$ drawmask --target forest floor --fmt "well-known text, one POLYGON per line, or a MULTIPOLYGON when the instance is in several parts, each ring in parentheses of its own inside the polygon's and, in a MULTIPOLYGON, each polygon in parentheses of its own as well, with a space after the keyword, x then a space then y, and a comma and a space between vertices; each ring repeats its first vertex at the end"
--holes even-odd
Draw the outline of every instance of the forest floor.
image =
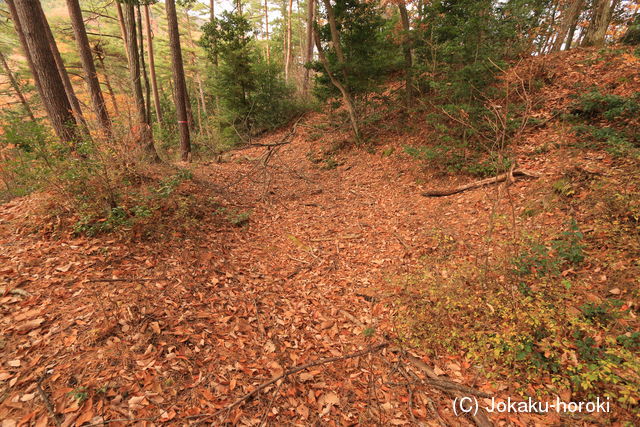
MULTIPOLYGON (((292 142, 272 148, 257 147, 228 154, 222 163, 194 164, 194 179, 180 186, 184 193, 197 193, 199 218, 177 217, 175 222, 186 222, 160 239, 130 239, 113 236, 91 238, 33 233, 23 220, 39 196, 17 199, 0 207, 1 351, 2 355, 0 413, 4 425, 25 424, 52 425, 56 414, 61 425, 141 424, 336 425, 500 425, 599 424, 598 415, 565 419, 556 414, 498 414, 457 417, 452 402, 458 396, 516 398, 515 385, 486 376, 459 354, 429 354, 407 344, 397 323, 404 309, 397 296, 411 297, 405 278, 424 269, 443 247, 457 242, 449 257, 481 265, 496 254, 495 238, 510 238, 534 195, 547 190, 568 166, 602 170, 611 160, 599 152, 585 151, 568 159, 566 150, 538 153, 540 133, 556 139, 547 128, 518 148, 518 166, 543 174, 540 179, 484 187, 448 197, 426 198, 421 195, 425 190, 452 186, 451 177, 430 173, 402 152, 401 146, 426 140, 422 132, 386 134, 374 150, 359 148, 335 150, 339 135, 329 142, 314 135, 328 123, 325 114, 312 113, 299 122, 292 142), (318 361, 324 363, 293 373, 249 396, 245 395, 293 368, 318 361)), ((537 218, 533 227, 559 230, 568 217, 559 204, 537 218)), ((283 141, 289 128, 262 138, 262 145, 283 141)))

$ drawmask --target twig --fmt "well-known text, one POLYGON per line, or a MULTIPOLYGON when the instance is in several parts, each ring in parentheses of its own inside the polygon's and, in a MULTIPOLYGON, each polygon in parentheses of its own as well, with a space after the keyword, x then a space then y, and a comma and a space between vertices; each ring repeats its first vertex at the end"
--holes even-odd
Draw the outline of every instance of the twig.
POLYGON ((147 418, 123 418, 117 419, 105 420, 91 424, 86 424, 82 426, 85 427, 92 427, 104 425, 107 425, 111 423, 120 422, 124 422, 145 421, 155 421, 158 417, 154 418, 149 417, 147 418))
POLYGON ((59 427, 61 426, 61 423, 57 416, 57 415, 51 402, 41 385, 47 375, 45 369, 45 372, 36 383, 37 390, 41 397, 54 423, 59 427))
POLYGON ((338 361, 351 359, 379 351, 389 346, 388 341, 351 354, 323 359, 295 367, 291 368, 280 375, 268 381, 261 384, 255 389, 239 398, 229 405, 211 414, 200 414, 187 417, 185 419, 191 419, 207 417, 214 417, 221 413, 232 409, 252 397, 265 388, 281 380, 282 379, 299 372, 313 367, 338 361))
POLYGON ((277 387, 271 399, 270 400, 269 404, 266 409, 260 422, 259 427, 261 427, 266 424, 266 419, 268 416, 269 411, 270 411, 283 383, 280 383, 277 387))
POLYGON ((93 279, 89 279, 86 281, 90 283, 97 282, 127 282, 144 281, 167 280, 169 280, 165 277, 161 277, 157 278, 111 278, 93 279))

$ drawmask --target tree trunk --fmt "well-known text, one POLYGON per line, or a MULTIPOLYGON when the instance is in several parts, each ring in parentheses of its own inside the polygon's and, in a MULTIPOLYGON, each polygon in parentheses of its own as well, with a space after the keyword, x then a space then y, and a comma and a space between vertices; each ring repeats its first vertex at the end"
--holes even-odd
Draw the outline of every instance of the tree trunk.
MULTIPOLYGON (((40 19, 43 24, 48 44, 53 56, 54 61, 60 76, 67 97, 77 121, 86 129, 89 129, 83 115, 78 98, 76 96, 55 40, 41 5, 38 0, 36 7, 31 10, 31 19, 34 19, 34 14, 40 14, 40 19)), ((24 26, 25 23, 21 21, 24 26)))
POLYGON ((48 24, 44 20, 44 15, 39 12, 41 6, 39 0, 7 0, 14 3, 17 19, 22 30, 26 44, 23 48, 31 56, 33 66, 32 73, 37 76, 39 92, 51 123, 58 137, 63 141, 72 142, 76 141, 78 136, 76 122, 60 75, 58 71, 47 33, 48 24))
POLYGON ((119 109, 117 100, 112 86, 110 80, 107 70, 105 66, 104 61, 101 57, 99 60, 103 71, 104 77, 104 81, 106 86, 113 105, 114 111, 117 116, 119 113, 119 109))
POLYGON ((125 26, 126 42, 128 54, 128 58, 130 79, 136 109, 137 121, 139 127, 140 139, 142 145, 145 152, 151 161, 159 162, 159 158, 153 143, 153 137, 151 128, 148 122, 142 88, 140 71, 140 67, 136 29, 135 9, 133 3, 124 3, 123 15, 125 26))
POLYGON ((286 41, 285 64, 285 80, 289 81, 288 80, 289 76, 289 72, 291 60, 292 48, 291 37, 292 39, 292 12, 293 0, 289 0, 288 10, 287 15, 287 24, 286 41))
MULTIPOLYGON (((192 50, 190 53, 192 66, 194 69, 196 82, 198 86, 198 91, 200 103, 200 108, 202 109, 202 113, 206 116, 208 114, 205 100, 204 93, 203 85, 199 69, 198 70, 197 63, 198 63, 195 52, 196 46, 193 36, 191 28, 191 21, 188 12, 186 12, 186 18, 187 34, 189 43, 192 50)), ((199 112, 199 119, 202 124, 202 118, 199 112)))
POLYGON ((165 3, 168 23, 169 41, 172 57, 172 68, 175 87, 175 100, 180 132, 181 160, 186 162, 190 161, 191 153, 191 149, 189 127, 187 112, 187 95, 179 33, 176 9, 174 0, 166 0, 165 3))
POLYGON ((127 43, 127 32, 122 7, 120 1, 122 0, 117 0, 115 1, 118 20, 119 25, 122 39, 125 47, 125 55, 129 56, 128 49, 129 47, 127 43))
POLYGON ((347 71, 345 65, 345 57, 342 48, 340 40, 340 36, 337 27, 336 20, 334 11, 330 3, 330 0, 323 0, 327 13, 328 20, 332 42, 336 55, 338 61, 342 70, 342 73, 346 82, 347 76, 347 71))
POLYGON ((569 49, 572 40, 567 37, 570 34, 572 39, 574 30, 581 11, 584 0, 573 0, 565 10, 561 25, 558 31, 557 37, 553 46, 552 51, 560 51, 566 40, 566 45, 565 50, 569 49))
MULTIPOLYGON (((314 43, 313 30, 313 24, 315 20, 315 0, 307 0, 307 11, 306 34, 306 41, 305 64, 307 64, 313 60, 314 43)), ((310 74, 310 69, 305 66, 304 74, 303 79, 303 94, 308 95, 309 84, 310 74)))
POLYGON ((140 4, 136 5, 136 23, 138 32, 137 36, 139 44, 139 55, 141 67, 141 71, 144 82, 144 85, 146 122, 151 126, 151 89, 144 56, 144 42, 142 17, 140 4))
POLYGON ((35 118, 31 109, 19 86, 18 82, 12 72, 2 52, 0 52, 0 60, 11 85, 15 92, 26 113, 32 121, 35 121, 35 118))
POLYGON ((146 28, 147 45, 149 66, 155 111, 158 123, 162 123, 162 113, 160 101, 156 74, 152 32, 149 5, 145 3, 144 8, 144 13, 146 28))
POLYGON ((6 0, 9 10, 14 26, 14 28, 19 38, 23 51, 28 63, 30 70, 32 70, 32 73, 36 87, 40 88, 39 87, 38 77, 37 73, 33 73, 35 69, 31 55, 30 51, 28 50, 25 36, 23 32, 22 27, 18 18, 17 12, 15 7, 14 0, 6 0))
POLYGON ((350 118, 351 125, 356 139, 360 139, 360 134, 355 112, 355 110, 351 96, 345 86, 336 79, 330 69, 328 60, 327 59, 322 48, 320 38, 318 32, 314 30, 314 36, 316 47, 318 51, 318 55, 332 83, 341 93, 350 118))
POLYGON ((406 6, 403 0, 401 0, 398 4, 404 35, 403 40, 403 51, 405 59, 405 105, 408 110, 411 107, 413 102, 412 59, 412 51, 411 47, 412 43, 410 35, 410 24, 406 6))
POLYGON ((617 5, 617 0, 598 0, 594 2, 591 20, 582 44, 584 46, 604 46, 606 31, 610 22, 613 8, 617 5))
POLYGON ((89 92, 91 97, 93 107, 97 118, 103 131, 106 136, 111 136, 111 122, 108 114, 98 78, 82 15, 80 6, 77 0, 67 0, 67 5, 76 42, 79 52, 80 58, 89 92))
POLYGON ((264 0, 264 13, 265 21, 266 43, 266 47, 267 63, 270 63, 270 49, 269 32, 269 28, 268 7, 268 0, 264 0))

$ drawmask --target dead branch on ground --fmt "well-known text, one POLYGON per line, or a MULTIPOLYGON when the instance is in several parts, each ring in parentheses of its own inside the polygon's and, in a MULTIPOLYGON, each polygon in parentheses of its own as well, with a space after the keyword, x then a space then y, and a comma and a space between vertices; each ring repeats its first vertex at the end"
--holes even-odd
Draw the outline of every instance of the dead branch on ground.
POLYGON ((511 180, 517 176, 535 178, 541 177, 538 173, 522 169, 513 169, 515 170, 489 178, 477 181, 457 187, 447 189, 431 190, 423 193, 423 196, 430 197, 441 197, 455 194, 487 185, 501 182, 509 179, 511 180))

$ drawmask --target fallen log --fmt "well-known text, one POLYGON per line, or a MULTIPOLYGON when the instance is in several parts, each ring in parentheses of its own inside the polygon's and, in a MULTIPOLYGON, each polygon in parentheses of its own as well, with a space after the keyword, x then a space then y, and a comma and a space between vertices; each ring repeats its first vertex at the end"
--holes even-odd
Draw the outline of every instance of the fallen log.
POLYGON ((430 197, 441 197, 455 194, 487 185, 501 182, 510 179, 515 179, 517 176, 534 178, 538 178, 540 175, 534 172, 522 169, 515 169, 512 171, 501 174, 494 177, 477 181, 457 187, 448 189, 432 190, 423 193, 423 196, 430 197))

